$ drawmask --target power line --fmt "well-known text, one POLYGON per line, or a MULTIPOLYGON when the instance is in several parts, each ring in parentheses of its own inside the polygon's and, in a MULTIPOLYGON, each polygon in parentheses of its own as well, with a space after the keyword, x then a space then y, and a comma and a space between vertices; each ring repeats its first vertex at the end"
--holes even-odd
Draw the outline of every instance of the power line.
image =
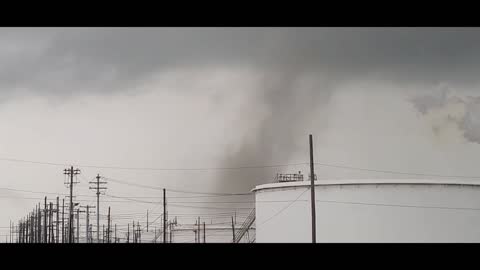
POLYGON ((193 206, 184 205, 174 204, 168 204, 171 206, 182 207, 187 208, 191 208, 208 209, 221 209, 225 210, 232 209, 247 210, 251 210, 254 208, 229 208, 225 207, 223 208, 209 207, 193 206))
MULTIPOLYGON (((168 205, 174 206, 188 208, 193 208, 212 209, 252 209, 250 208, 229 208, 223 207, 225 208, 206 207, 194 206, 190 206, 178 204, 170 204, 168 205)), ((137 202, 155 204, 161 204, 164 202, 162 201, 157 202, 147 201, 136 200, 134 199, 124 198, 119 196, 105 195, 106 196, 123 199, 129 200, 137 202)))
POLYGON ((282 212, 289 208, 292 204, 296 202, 305 192, 309 190, 308 188, 306 189, 294 200, 275 214, 260 224, 259 226, 264 224, 281 213, 282 212))
MULTIPOLYGON (((252 193, 221 193, 201 192, 187 191, 183 190, 171 189, 167 189, 168 191, 173 192, 179 193, 196 194, 208 195, 225 196, 235 196, 252 195, 252 193)), ((162 190, 163 192, 164 187, 153 186, 140 184, 129 182, 122 180, 114 179, 107 177, 103 177, 104 179, 122 184, 133 186, 156 190, 162 190)))
MULTIPOLYGON (((92 168, 109 169, 134 170, 143 170, 166 171, 200 171, 223 170, 233 170, 250 169, 273 168, 306 165, 309 163, 305 162, 303 163, 299 163, 283 164, 247 166, 229 167, 214 167, 192 168, 165 168, 143 167, 130 167, 112 166, 90 165, 84 165, 73 163, 71 163, 78 167, 92 168)), ((330 167, 365 171, 381 173, 398 174, 402 175, 425 176, 451 178, 480 179, 480 176, 451 175, 435 174, 424 173, 408 172, 364 168, 334 164, 320 163, 316 162, 314 164, 326 167, 330 167)), ((50 162, 36 161, 19 159, 7 158, 0 158, 0 161, 4 161, 25 163, 45 165, 56 166, 70 166, 71 164, 50 162)))
POLYGON ((189 168, 165 168, 143 167, 129 167, 113 166, 91 165, 85 165, 74 163, 69 164, 67 163, 59 163, 27 160, 8 158, 0 158, 1 161, 17 162, 24 163, 29 163, 34 164, 56 166, 72 166, 88 168, 112 169, 127 170, 142 170, 165 171, 199 171, 222 170, 228 170, 251 169, 272 168, 305 165, 305 163, 282 164, 266 165, 247 166, 231 167, 211 167, 189 168))
POLYGON ((452 210, 463 210, 476 211, 480 211, 480 208, 457 207, 451 207, 431 206, 409 205, 395 204, 391 204, 371 203, 342 201, 326 200, 316 200, 316 202, 333 203, 345 204, 364 205, 374 206, 391 207, 413 208, 426 209, 431 209, 452 210))
MULTIPOLYGON (((324 200, 315 200, 316 202, 331 203, 345 204, 360 205, 374 206, 387 207, 413 208, 422 209, 429 209, 452 210, 457 210, 476 211, 480 211, 480 208, 458 207, 431 206, 412 205, 394 204, 373 203, 359 202, 346 201, 324 200)), ((309 189, 307 189, 299 195, 295 200, 291 201, 271 201, 274 202, 291 202, 279 211, 274 215, 269 218, 259 225, 262 225, 290 207, 294 203, 298 201, 309 202, 309 200, 297 200, 309 189)))
POLYGON ((318 165, 326 167, 330 167, 347 169, 365 171, 380 173, 397 174, 401 175, 422 176, 436 177, 451 178, 477 179, 480 179, 480 176, 475 176, 453 175, 431 174, 424 173, 406 172, 397 171, 385 170, 372 169, 355 167, 340 165, 321 163, 315 163, 313 164, 318 165))

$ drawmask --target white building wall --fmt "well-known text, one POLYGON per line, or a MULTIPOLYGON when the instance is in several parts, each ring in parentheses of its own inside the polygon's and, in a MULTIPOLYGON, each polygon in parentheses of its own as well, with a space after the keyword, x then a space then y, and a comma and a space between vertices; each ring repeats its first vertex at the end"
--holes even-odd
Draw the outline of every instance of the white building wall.
MULTIPOLYGON (((417 184, 373 184, 333 185, 316 185, 317 242, 480 242, 480 186, 476 186, 417 184), (419 208, 413 206, 460 208, 477 208, 478 210, 427 208, 419 208)), ((261 243, 291 243, 311 242, 311 222, 310 191, 306 185, 294 187, 264 188, 260 185, 256 190, 256 242, 261 243), (298 198, 296 202, 291 202, 298 198)), ((279 187, 286 184, 275 184, 279 187)))

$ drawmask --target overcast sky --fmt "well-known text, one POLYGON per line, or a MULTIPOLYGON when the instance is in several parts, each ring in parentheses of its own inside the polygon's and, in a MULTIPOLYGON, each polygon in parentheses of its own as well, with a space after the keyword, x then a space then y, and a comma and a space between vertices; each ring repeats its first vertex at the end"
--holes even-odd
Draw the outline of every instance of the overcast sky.
MULTIPOLYGON (((277 172, 292 173, 309 169, 305 165, 279 168, 206 171, 161 171, 82 168, 81 165, 129 167, 179 168, 232 167, 308 162, 308 134, 314 134, 316 162, 375 169, 439 174, 480 175, 476 158, 480 152, 480 97, 477 89, 480 85, 480 30, 475 28, 195 28, 1 28, 0 37, 0 158, 8 158, 79 165, 82 172, 77 194, 94 195, 86 183, 98 173, 106 177, 167 188, 203 192, 247 192, 257 184, 271 182, 277 172)), ((59 166, 0 161, 0 187, 65 194, 63 166, 59 166)), ((1 212, 2 235, 7 233, 9 220, 16 221, 35 206, 42 194, 0 190, 1 212)), ((316 171, 320 178, 407 177, 316 166, 316 171)), ((123 196, 158 196, 160 192, 110 182, 107 194, 123 196)), ((145 212, 155 205, 111 202, 113 212, 145 212)), ((178 209, 194 214, 197 209, 178 209)))

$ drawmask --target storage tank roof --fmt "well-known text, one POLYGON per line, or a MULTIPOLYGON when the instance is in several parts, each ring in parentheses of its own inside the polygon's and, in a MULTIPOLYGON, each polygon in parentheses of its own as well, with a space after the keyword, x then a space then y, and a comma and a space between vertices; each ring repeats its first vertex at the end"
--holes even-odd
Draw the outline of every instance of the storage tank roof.
MULTIPOLYGON (((336 180, 315 180, 315 186, 328 185, 400 185, 404 184, 411 185, 439 185, 480 186, 480 181, 476 180, 466 180, 450 179, 446 180, 430 179, 340 179, 336 180)), ((270 189, 284 188, 295 187, 310 186, 310 181, 295 181, 291 182, 288 182, 265 184, 257 186, 251 191, 254 192, 261 190, 270 189)))

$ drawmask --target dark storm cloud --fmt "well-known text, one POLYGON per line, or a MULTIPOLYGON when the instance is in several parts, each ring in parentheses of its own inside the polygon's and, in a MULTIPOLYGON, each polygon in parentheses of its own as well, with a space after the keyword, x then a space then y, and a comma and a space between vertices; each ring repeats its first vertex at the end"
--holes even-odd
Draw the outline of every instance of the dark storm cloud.
POLYGON ((2 64, 0 71, 0 84, 4 91, 17 87, 34 87, 41 91, 72 92, 93 89, 100 91, 117 91, 153 73, 177 67, 206 67, 211 65, 252 67, 259 70, 286 69, 293 67, 319 71, 344 79, 366 76, 378 76, 394 80, 428 81, 447 80, 467 82, 476 79, 475 74, 479 71, 480 55, 476 49, 480 46, 480 32, 477 28, 459 29, 449 28, 445 29, 389 28, 371 29, 357 28, 152 28, 66 28, 62 29, 23 29, 17 32, 11 29, 1 29, 2 42, 15 41, 28 53, 19 52, 14 63, 2 64), (55 75, 63 76, 63 82, 52 80, 55 75), (27 52, 36 48, 42 51, 32 55, 27 52), (102 88, 94 88, 97 81, 102 81, 102 88), (42 40, 42 47, 38 44, 37 40, 42 40))

